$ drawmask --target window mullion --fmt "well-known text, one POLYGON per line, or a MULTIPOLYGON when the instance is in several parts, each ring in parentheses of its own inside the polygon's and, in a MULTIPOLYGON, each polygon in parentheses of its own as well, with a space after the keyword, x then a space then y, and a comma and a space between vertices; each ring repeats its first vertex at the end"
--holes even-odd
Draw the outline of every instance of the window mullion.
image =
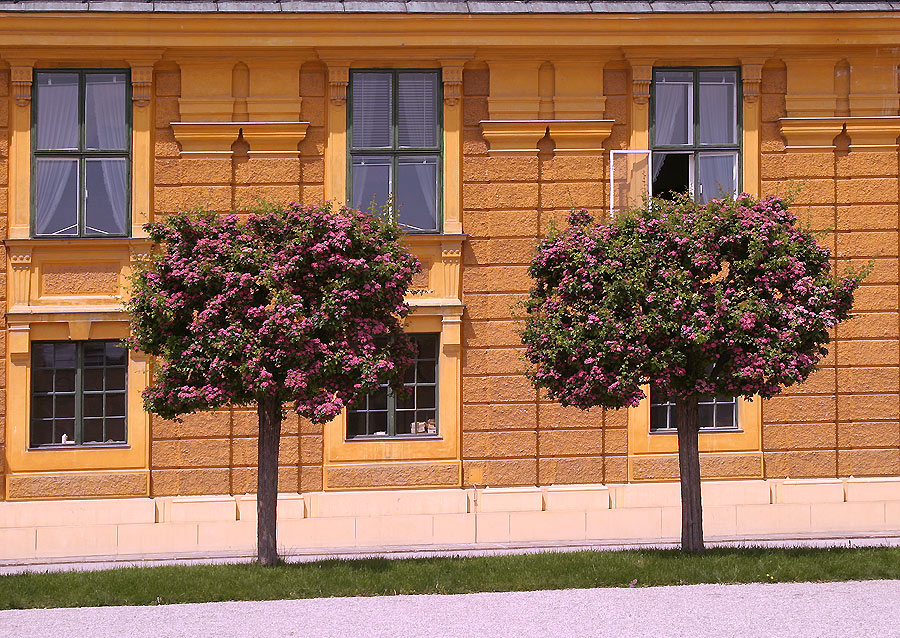
POLYGON ((388 386, 387 395, 387 432, 388 436, 395 436, 396 432, 396 399, 394 391, 388 386))

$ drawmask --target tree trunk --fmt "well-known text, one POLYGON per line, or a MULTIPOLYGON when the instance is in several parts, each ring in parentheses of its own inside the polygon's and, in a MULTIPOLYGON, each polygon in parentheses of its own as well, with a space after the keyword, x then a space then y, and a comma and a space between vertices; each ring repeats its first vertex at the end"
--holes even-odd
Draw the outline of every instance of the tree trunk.
POLYGON ((273 397, 268 397, 258 402, 259 435, 258 440, 258 478, 257 501, 258 529, 258 563, 268 566, 275 565, 278 560, 276 540, 278 477, 278 456, 281 427, 281 402, 273 397))
POLYGON ((682 505, 682 551, 689 553, 699 553, 704 550, 702 524, 701 486, 698 443, 699 423, 699 415, 698 396, 694 395, 687 398, 676 400, 679 462, 682 505))

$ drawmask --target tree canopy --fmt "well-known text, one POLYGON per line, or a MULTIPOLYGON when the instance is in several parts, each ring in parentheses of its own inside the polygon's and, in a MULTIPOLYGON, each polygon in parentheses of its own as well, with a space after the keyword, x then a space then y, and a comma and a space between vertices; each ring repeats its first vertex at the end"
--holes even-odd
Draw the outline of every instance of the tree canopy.
POLYGON ((147 226, 151 239, 165 249, 155 253, 133 280, 133 293, 127 307, 132 316, 131 345, 159 358, 153 382, 143 394, 147 410, 167 418, 230 404, 249 404, 267 396, 291 403, 299 414, 317 424, 330 421, 355 399, 386 381, 398 386, 399 376, 415 355, 414 344, 403 332, 401 322, 409 310, 403 298, 419 262, 400 245, 401 230, 370 214, 329 204, 318 206, 267 207, 252 214, 242 223, 237 215, 220 216, 209 212, 175 214, 147 226))
POLYGON ((644 396, 642 386, 653 383, 670 397, 720 394, 770 397, 808 377, 827 350, 830 329, 849 317, 854 293, 863 275, 856 272, 840 279, 833 276, 830 249, 817 244, 811 231, 798 227, 796 218, 781 199, 771 196, 760 200, 744 194, 699 205, 686 197, 652 201, 605 224, 597 224, 586 211, 572 211, 567 228, 553 231, 541 244, 529 272, 536 282, 526 303, 528 318, 523 337, 533 382, 562 403, 586 409, 595 406, 618 408, 637 405, 644 396))

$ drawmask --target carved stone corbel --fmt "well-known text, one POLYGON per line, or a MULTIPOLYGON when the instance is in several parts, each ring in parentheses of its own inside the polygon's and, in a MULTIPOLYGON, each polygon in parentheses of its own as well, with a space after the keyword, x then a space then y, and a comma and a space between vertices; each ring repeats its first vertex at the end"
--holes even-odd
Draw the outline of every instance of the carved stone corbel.
POLYGON ((632 72, 632 90, 633 100, 636 104, 643 105, 648 104, 650 96, 650 88, 652 80, 652 64, 633 64, 631 68, 632 72))
POLYGON ((447 106, 456 106, 460 102, 462 95, 463 67, 462 63, 447 63, 442 68, 443 94, 444 101, 447 106))
POLYGON ((152 91, 153 69, 152 65, 148 66, 132 66, 131 72, 132 92, 132 100, 136 107, 145 107, 149 105, 151 101, 152 91))
POLYGON ((329 99, 332 104, 339 106, 345 104, 347 95, 347 87, 349 83, 349 65, 329 66, 328 69, 329 99))
POLYGON ((443 264, 444 284, 444 292, 447 297, 454 298, 459 298, 460 265, 461 263, 461 247, 457 244, 442 247, 441 258, 443 264))
POLYGON ((755 60, 743 63, 741 67, 741 76, 744 102, 751 104, 755 103, 759 100, 763 62, 755 60))
POLYGON ((9 247, 8 250, 12 273, 12 297, 10 300, 10 307, 21 305, 28 305, 29 301, 30 293, 32 253, 30 248, 9 247))
POLYGON ((33 73, 33 66, 29 64, 27 65, 11 65, 10 74, 10 79, 12 86, 14 98, 16 105, 24 107, 29 106, 32 95, 33 73))

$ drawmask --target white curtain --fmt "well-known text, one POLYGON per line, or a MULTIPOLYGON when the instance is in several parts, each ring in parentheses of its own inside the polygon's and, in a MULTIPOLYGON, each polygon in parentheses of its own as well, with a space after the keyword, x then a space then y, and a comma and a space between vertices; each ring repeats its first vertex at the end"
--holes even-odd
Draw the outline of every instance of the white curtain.
MULTIPOLYGON (((656 85, 655 98, 655 145, 690 144, 690 137, 691 119, 691 102, 689 98, 692 91, 692 84, 684 82, 668 83, 661 82, 656 85)), ((654 181, 662 168, 662 161, 654 166, 654 181)))
POLYGON ((38 73, 37 118, 37 150, 76 150, 78 146, 78 75, 69 73, 38 73))
POLYGON ((701 187, 700 202, 705 203, 712 199, 734 194, 736 190, 737 153, 702 153, 698 155, 699 173, 699 179, 701 187))
POLYGON ((60 210, 61 201, 73 178, 77 181, 77 159, 38 159, 36 163, 36 231, 38 235, 63 234, 75 234, 77 230, 77 201, 66 202, 71 205, 69 211, 60 210), (71 213, 61 217, 60 213, 71 213))
MULTIPOLYGON (((126 147, 125 106, 125 77, 121 74, 102 74, 88 78, 86 102, 86 139, 86 143, 101 150, 121 150, 126 147)), ((88 230, 105 234, 120 234, 125 232, 125 226, 127 163, 124 159, 87 160, 100 163, 105 191, 110 208, 110 218, 97 220, 87 219, 92 210, 88 204, 86 212, 86 225, 92 226, 88 230)), ((92 185, 93 180, 88 180, 88 188, 92 185)), ((89 178, 92 171, 87 170, 89 178)))

